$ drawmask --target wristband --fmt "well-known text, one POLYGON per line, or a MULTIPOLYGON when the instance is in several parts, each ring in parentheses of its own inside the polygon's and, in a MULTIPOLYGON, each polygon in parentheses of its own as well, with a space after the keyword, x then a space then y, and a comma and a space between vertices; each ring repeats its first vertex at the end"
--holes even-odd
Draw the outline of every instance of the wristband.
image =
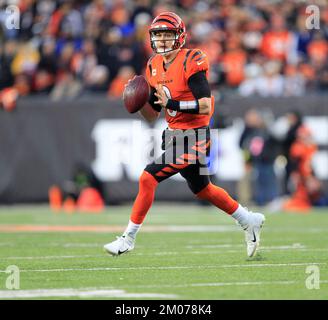
POLYGON ((174 110, 180 112, 198 114, 199 112, 199 104, 197 100, 187 101, 180 101, 169 99, 168 99, 166 107, 167 109, 174 110))

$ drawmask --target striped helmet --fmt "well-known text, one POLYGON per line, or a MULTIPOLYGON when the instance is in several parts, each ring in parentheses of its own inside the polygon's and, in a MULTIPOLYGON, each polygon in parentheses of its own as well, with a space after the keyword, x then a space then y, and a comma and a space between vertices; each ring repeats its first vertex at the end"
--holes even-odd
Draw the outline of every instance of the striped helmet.
POLYGON ((155 53, 159 53, 163 54, 181 48, 185 43, 186 35, 186 31, 185 24, 179 16, 174 13, 170 12, 165 12, 158 15, 153 21, 149 29, 150 39, 152 48, 155 53), (159 31, 172 31, 175 33, 174 42, 173 46, 169 50, 165 50, 165 47, 163 52, 159 52, 156 45, 156 41, 160 41, 155 39, 155 32, 159 31))

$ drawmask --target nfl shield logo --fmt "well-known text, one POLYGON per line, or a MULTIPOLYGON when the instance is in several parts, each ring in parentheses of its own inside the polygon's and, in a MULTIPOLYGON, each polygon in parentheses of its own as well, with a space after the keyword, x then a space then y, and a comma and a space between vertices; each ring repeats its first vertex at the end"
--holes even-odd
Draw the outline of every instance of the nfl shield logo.
POLYGON ((157 72, 156 68, 155 70, 154 68, 152 71, 152 76, 156 76, 157 72))

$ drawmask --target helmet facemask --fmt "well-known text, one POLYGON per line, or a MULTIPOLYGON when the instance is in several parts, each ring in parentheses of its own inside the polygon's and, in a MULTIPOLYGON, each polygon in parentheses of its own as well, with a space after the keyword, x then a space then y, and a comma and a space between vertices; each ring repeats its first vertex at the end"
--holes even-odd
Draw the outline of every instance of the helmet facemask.
POLYGON ((163 30, 150 30, 150 36, 151 46, 154 52, 158 54, 160 54, 164 56, 171 52, 180 48, 181 46, 179 39, 179 33, 175 30, 165 29, 161 29, 163 30), (167 35, 163 36, 159 34, 166 33, 167 35), (168 35, 170 32, 171 36, 168 35))

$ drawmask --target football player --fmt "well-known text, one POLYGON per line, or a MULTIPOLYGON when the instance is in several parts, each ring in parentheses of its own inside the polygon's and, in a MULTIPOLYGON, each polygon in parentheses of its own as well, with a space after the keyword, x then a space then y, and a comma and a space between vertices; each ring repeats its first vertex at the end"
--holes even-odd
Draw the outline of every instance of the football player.
POLYGON ((185 49, 186 33, 185 24, 179 16, 171 12, 165 12, 158 15, 153 21, 149 30, 151 44, 154 54, 147 62, 146 77, 151 89, 150 101, 139 111, 146 120, 151 121, 156 120, 163 108, 168 127, 164 132, 162 147, 165 151, 160 158, 146 166, 139 180, 139 191, 134 203, 128 225, 124 233, 114 241, 105 245, 104 249, 110 254, 116 256, 134 249, 136 236, 153 202, 156 188, 159 183, 173 175, 179 173, 185 178, 191 191, 200 199, 208 201, 235 219, 245 231, 247 254, 250 257, 254 255, 259 244, 261 228, 265 219, 264 214, 251 212, 239 204, 223 189, 211 183, 207 170, 206 156, 209 152, 210 145, 209 122, 214 110, 214 98, 211 93, 208 81, 209 62, 205 53, 197 49, 185 49))

